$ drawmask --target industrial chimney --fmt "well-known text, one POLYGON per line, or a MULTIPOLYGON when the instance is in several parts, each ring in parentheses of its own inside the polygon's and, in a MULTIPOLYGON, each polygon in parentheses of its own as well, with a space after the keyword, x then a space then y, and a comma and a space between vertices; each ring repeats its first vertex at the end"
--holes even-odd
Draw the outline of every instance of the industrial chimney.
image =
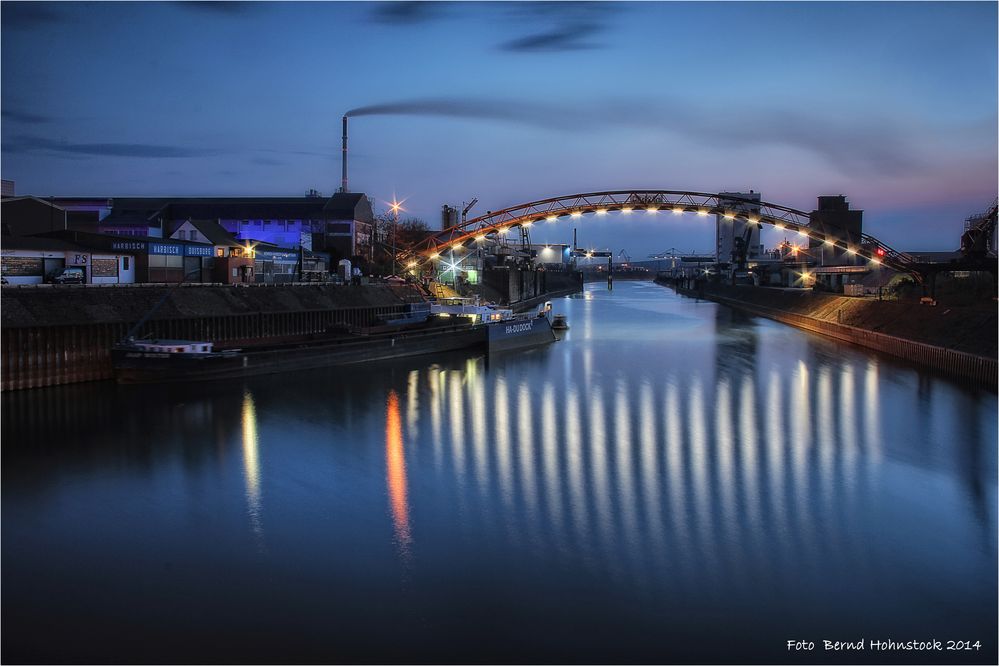
POLYGON ((348 116, 344 115, 342 119, 342 182, 340 192, 344 193, 348 192, 348 175, 347 170, 348 148, 348 116))

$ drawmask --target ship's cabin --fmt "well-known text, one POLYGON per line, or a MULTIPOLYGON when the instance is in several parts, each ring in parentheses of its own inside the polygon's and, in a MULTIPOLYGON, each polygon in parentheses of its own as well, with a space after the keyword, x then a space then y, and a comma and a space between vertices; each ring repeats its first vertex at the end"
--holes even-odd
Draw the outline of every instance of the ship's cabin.
POLYGON ((166 353, 182 353, 186 354, 205 353, 212 353, 213 343, 209 342, 182 340, 141 340, 131 343, 137 348, 143 351, 149 352, 166 353))

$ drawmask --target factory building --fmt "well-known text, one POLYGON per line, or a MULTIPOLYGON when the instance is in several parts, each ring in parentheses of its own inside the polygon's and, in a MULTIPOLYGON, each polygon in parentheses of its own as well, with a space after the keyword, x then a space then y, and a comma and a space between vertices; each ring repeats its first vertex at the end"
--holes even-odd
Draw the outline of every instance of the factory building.
POLYGON ((863 210, 851 210, 845 196, 839 195, 818 197, 818 207, 809 214, 809 227, 823 234, 827 240, 832 239, 835 244, 826 243, 814 237, 809 242, 809 252, 813 259, 823 266, 852 266, 864 263, 857 255, 848 253, 846 247, 859 248, 862 240, 862 226, 863 210))

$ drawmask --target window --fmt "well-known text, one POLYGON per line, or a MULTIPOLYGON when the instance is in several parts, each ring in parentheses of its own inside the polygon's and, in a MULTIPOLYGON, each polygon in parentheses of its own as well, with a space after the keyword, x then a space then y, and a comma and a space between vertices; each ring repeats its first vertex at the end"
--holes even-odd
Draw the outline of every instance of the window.
POLYGON ((236 267, 232 268, 232 277, 234 278, 238 277, 238 271, 236 267))
POLYGON ((130 257, 126 256, 122 256, 122 270, 127 271, 129 270, 130 261, 130 257))
POLYGON ((216 249, 216 256, 220 257, 224 257, 224 248, 220 247, 216 249))

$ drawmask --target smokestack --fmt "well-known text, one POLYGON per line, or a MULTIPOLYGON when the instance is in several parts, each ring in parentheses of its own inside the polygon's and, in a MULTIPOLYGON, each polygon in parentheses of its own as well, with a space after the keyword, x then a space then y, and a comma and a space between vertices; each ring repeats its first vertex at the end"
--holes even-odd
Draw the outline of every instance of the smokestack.
POLYGON ((340 192, 348 193, 348 174, 347 170, 348 150, 348 116, 344 115, 342 119, 342 182, 340 192))

